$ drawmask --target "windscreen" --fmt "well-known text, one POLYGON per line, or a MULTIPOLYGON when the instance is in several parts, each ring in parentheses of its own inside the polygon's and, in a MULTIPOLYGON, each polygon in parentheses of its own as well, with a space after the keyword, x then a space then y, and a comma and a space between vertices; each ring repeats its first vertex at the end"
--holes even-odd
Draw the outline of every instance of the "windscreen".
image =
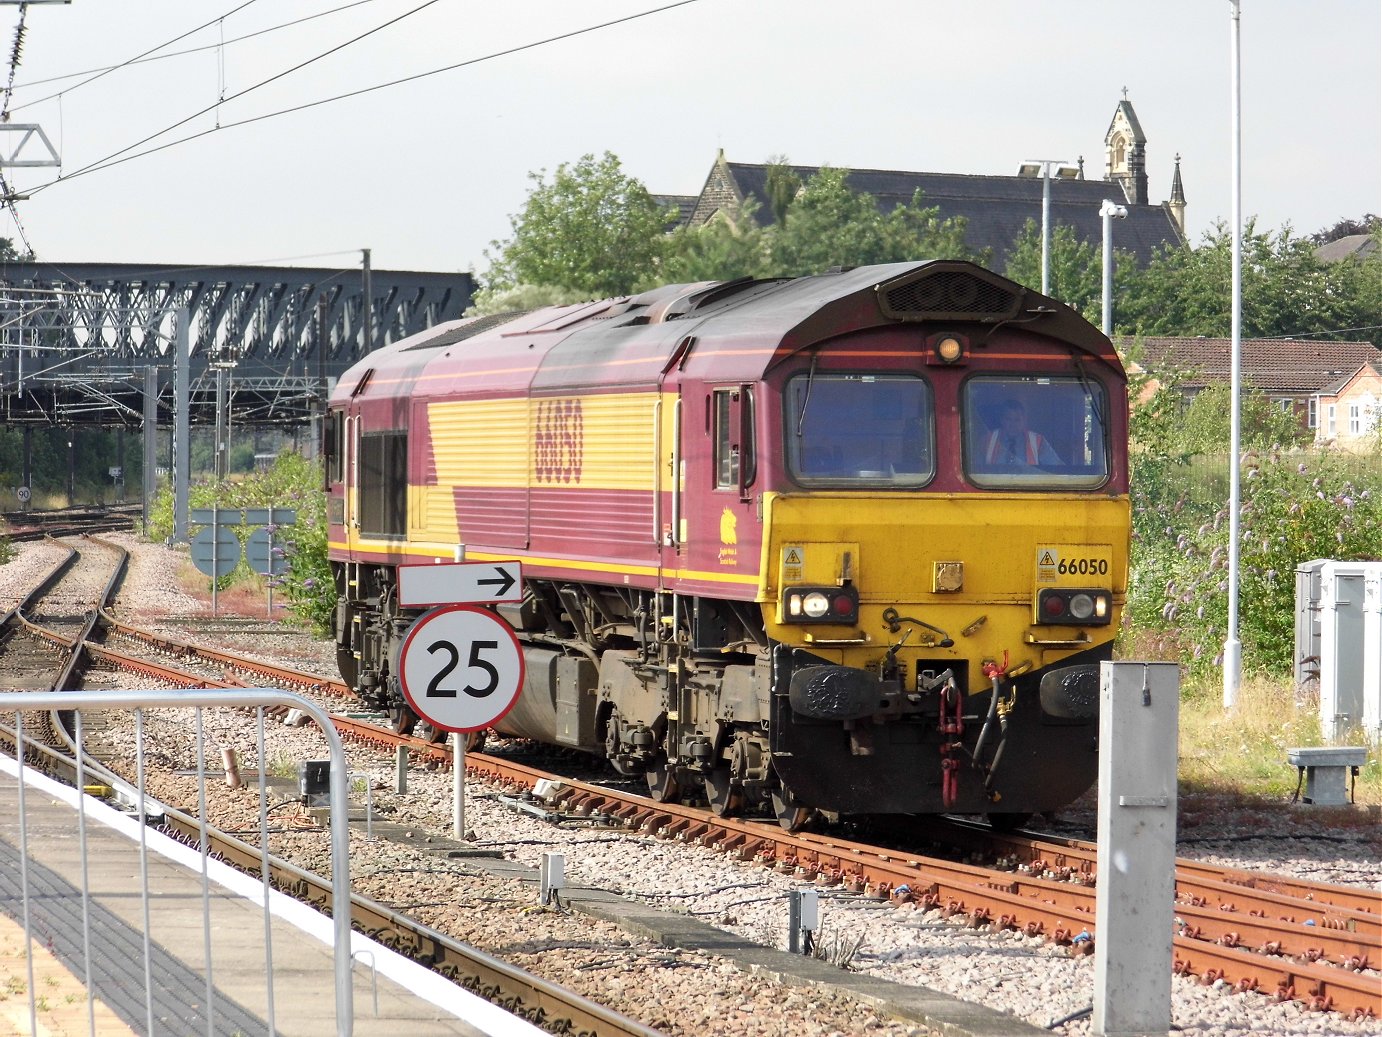
POLYGON ((1102 385, 1087 379, 1007 376, 977 376, 964 384, 962 412, 966 476, 977 485, 987 487, 1012 487, 1087 488, 1100 485, 1108 478, 1107 403, 1102 385))
POLYGON ((921 378, 910 376, 813 372, 796 376, 788 382, 784 409, 786 424, 787 462, 794 480, 805 485, 892 487, 915 487, 928 482, 934 472, 934 417, 930 386, 921 378))

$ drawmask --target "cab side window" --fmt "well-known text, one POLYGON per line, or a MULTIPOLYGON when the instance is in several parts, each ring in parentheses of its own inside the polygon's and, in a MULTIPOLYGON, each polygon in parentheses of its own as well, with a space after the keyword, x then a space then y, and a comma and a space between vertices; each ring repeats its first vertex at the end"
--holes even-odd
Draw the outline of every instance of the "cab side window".
POLYGON ((714 489, 745 491, 754 478, 752 389, 746 385, 735 388, 715 389, 711 394, 709 417, 711 428, 714 489))

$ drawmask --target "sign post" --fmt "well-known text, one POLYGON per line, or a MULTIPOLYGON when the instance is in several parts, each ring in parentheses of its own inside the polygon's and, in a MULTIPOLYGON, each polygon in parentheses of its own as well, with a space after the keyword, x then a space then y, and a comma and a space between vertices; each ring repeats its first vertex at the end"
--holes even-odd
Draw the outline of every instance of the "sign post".
POLYGON ((507 623, 488 610, 471 605, 453 604, 436 608, 420 617, 407 632, 400 655, 399 674, 403 695, 416 714, 437 729, 453 731, 453 785, 454 789, 453 830, 456 839, 464 839, 464 735, 493 725, 514 707, 524 684, 524 659, 519 641, 507 623))
POLYGON ((192 561, 201 572, 211 577, 211 589, 213 617, 218 615, 217 583, 220 578, 232 572, 239 563, 241 552, 239 540, 229 526, 221 523, 219 509, 213 507, 210 511, 210 522, 193 537, 190 546, 192 561))
POLYGON ((231 528, 244 525, 265 527, 254 530, 244 548, 246 560, 252 571, 268 578, 268 614, 272 618, 272 578, 286 571, 287 566, 281 550, 275 551, 273 534, 277 526, 296 524, 296 510, 289 508, 222 509, 214 505, 208 509, 191 509, 190 523, 206 526, 191 541, 191 557, 198 569, 212 577, 212 598, 213 616, 217 614, 216 580, 234 570, 241 557, 241 544, 231 528))
POLYGON ((462 842, 465 837, 465 817, 464 794, 465 770, 465 745, 467 734, 455 731, 452 735, 453 745, 453 838, 462 842))

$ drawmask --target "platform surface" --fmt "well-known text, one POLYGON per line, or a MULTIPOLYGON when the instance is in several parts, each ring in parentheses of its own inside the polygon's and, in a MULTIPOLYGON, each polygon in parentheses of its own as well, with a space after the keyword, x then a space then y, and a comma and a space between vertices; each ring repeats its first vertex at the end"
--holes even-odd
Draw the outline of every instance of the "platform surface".
MULTIPOLYGON (((143 885, 137 822, 111 807, 88 799, 86 831, 90 937, 90 993, 95 996, 97 1034, 208 1034, 202 870, 199 853, 147 829, 149 965, 154 990, 152 1031, 146 1000, 143 885)), ((81 856, 75 792, 26 768, 24 795, 30 928, 34 944, 34 984, 40 1033, 88 1033, 87 958, 84 948, 81 856)), ((355 932, 354 1033, 362 1037, 539 1034, 539 1030, 355 932), (371 955, 377 967, 378 1010, 376 1014, 371 955)), ((243 1037, 270 1033, 262 884, 213 861, 208 865, 213 989, 209 1003, 214 1034, 243 1037)), ((274 1032, 289 1037, 319 1037, 337 1032, 331 920, 288 896, 271 895, 274 1032)), ((17 769, 14 759, 0 756, 0 984, 0 1033, 30 1033, 28 966, 24 934, 17 769)))

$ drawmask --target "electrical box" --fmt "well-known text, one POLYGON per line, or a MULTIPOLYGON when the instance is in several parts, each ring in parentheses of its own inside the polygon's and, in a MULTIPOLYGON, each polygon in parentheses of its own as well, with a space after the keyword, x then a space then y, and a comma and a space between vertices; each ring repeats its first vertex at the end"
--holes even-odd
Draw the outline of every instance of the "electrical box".
MULTIPOLYGON (((1361 729, 1374 744, 1382 740, 1382 562, 1327 561, 1319 567, 1319 704, 1322 733, 1328 742, 1344 740, 1352 729, 1361 729)), ((1298 599, 1297 606, 1298 624, 1304 610, 1298 599)))
POLYGON ((328 804, 330 788, 330 760, 310 760, 299 762, 299 790, 302 801, 309 806, 323 806, 328 804))

